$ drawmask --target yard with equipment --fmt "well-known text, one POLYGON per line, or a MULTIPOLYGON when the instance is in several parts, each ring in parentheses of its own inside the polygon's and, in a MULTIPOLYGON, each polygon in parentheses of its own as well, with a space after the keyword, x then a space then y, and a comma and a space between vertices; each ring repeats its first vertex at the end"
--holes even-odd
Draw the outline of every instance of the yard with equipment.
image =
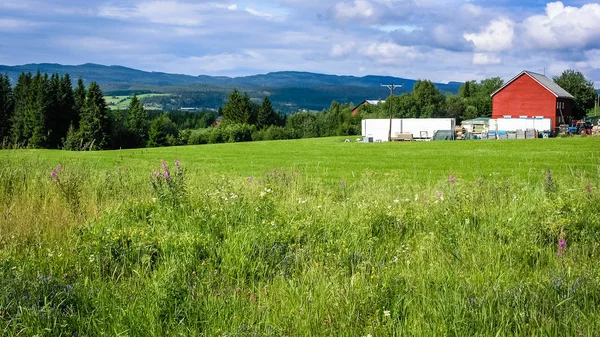
POLYGON ((94 152, 39 150, 0 151, 0 315, 0 335, 97 336, 107 334, 125 336, 201 335, 208 336, 393 336, 596 336, 600 334, 600 137, 575 137, 497 141, 346 143, 344 137, 94 152))

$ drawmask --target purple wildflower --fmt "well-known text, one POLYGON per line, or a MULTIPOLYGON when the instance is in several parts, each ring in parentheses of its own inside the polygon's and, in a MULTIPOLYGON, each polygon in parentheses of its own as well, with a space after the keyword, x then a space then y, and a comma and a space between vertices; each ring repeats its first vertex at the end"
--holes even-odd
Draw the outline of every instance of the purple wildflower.
POLYGON ((52 179, 54 180, 58 180, 58 174, 56 170, 52 170, 51 175, 52 179))
POLYGON ((590 185, 589 182, 586 186, 586 189, 588 193, 591 193, 592 191, 591 183, 590 185))
POLYGON ((251 176, 249 177, 248 178, 248 182, 251 183, 253 182, 253 177, 251 176))
POLYGON ((159 172, 155 172, 157 171, 153 172, 153 176, 156 178, 158 178, 160 176, 159 172))
POLYGON ((567 245, 565 237, 565 234, 562 230, 559 237, 558 246, 558 256, 561 257, 566 253, 567 245))
POLYGON ((168 171, 164 171, 163 174, 164 177, 167 181, 169 178, 169 173, 168 171))
POLYGON ((180 164, 181 165, 179 160, 175 160, 175 162, 174 162, 176 167, 179 168, 180 168, 180 164))
POLYGON ((452 175, 449 176, 449 181, 450 183, 454 183, 455 181, 455 177, 452 175))
POLYGON ((345 180, 341 180, 341 185, 344 186, 345 186, 346 183, 345 180))
POLYGON ((166 161, 162 160, 162 168, 165 170, 169 169, 168 168, 166 161))
POLYGON ((57 172, 61 172, 62 170, 62 166, 59 164, 56 169, 57 172))

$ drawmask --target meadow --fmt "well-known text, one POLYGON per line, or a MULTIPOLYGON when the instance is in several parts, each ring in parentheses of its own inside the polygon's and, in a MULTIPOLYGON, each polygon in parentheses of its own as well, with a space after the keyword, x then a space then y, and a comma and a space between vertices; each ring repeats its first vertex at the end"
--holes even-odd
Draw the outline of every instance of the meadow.
MULTIPOLYGON (((127 96, 105 96, 105 100, 108 105, 110 109, 127 110, 132 99, 133 95, 127 96)), ((162 96, 169 96, 169 94, 158 94, 155 93, 151 94, 141 94, 136 96, 140 99, 147 97, 162 96)), ((145 106, 145 109, 150 110, 161 110, 163 107, 155 106, 145 106)))
POLYGON ((345 144, 344 137, 94 152, 72 152, 53 150, 0 150, 0 335, 5 336, 569 336, 600 336, 600 138, 577 137, 510 141, 477 141, 345 144))

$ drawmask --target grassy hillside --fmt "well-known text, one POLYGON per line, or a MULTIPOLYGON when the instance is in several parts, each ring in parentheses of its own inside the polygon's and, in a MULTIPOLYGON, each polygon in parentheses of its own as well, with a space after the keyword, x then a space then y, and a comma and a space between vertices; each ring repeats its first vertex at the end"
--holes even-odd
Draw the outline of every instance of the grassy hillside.
MULTIPOLYGON (((109 107, 109 108, 114 109, 124 110, 128 109, 130 103, 133 95, 126 95, 122 96, 105 96, 105 100, 109 107)), ((169 94, 141 94, 137 95, 140 100, 151 97, 169 97, 169 94)), ((158 105, 152 106, 154 105, 145 105, 145 109, 150 110, 162 110, 162 106, 158 105)))
POLYGON ((398 336, 594 336, 600 334, 600 263, 598 259, 600 236, 600 138, 585 138, 491 141, 346 144, 341 138, 246 143, 82 153, 44 150, 0 151, 0 266, 0 327, 2 335, 97 336, 108 334, 136 336, 190 335, 221 336, 398 336))

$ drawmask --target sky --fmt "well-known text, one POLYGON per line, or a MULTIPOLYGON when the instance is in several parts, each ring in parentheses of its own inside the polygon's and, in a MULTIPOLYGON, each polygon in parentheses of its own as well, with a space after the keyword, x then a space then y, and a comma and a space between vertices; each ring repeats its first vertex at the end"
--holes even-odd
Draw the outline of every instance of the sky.
POLYGON ((342 75, 386 75, 439 82, 477 80, 497 76, 508 80, 524 69, 556 77, 567 69, 577 69, 600 88, 600 4, 588 0, 553 2, 530 0, 316 0, 246 1, 132 0, 62 0, 48 1, 26 0, 1 0, 0 5, 0 64, 11 65, 42 63, 120 65, 143 70, 194 75, 243 76, 278 71, 304 71, 342 75))

